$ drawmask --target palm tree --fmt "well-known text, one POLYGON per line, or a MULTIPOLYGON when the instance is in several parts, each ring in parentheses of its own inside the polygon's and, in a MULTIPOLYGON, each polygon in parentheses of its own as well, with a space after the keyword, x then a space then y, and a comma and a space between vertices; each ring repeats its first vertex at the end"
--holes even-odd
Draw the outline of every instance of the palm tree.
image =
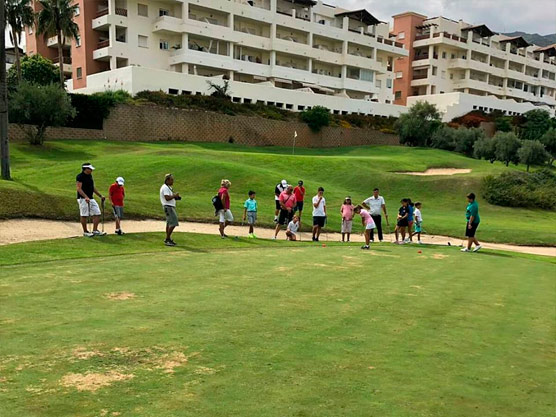
POLYGON ((17 72, 17 77, 18 81, 21 81, 21 71, 19 50, 19 46, 21 39, 21 35, 25 27, 33 25, 35 17, 34 12, 30 4, 31 0, 5 0, 5 18, 11 29, 10 36, 14 46, 15 56, 15 64, 17 72))
POLYGON ((1 0, 0 3, 0 83, 0 153, 1 177, 6 180, 11 180, 10 171, 9 146, 8 139, 8 111, 7 94, 6 71, 5 58, 6 60, 5 43, 5 26, 6 20, 4 15, 5 11, 5 0, 1 0))
POLYGON ((67 39, 76 39, 79 35, 79 26, 73 21, 78 9, 78 5, 72 5, 73 0, 38 0, 42 8, 38 15, 38 25, 37 30, 39 34, 43 34, 45 40, 56 35, 58 44, 58 53, 60 69, 60 80, 62 88, 64 88, 63 55, 63 47, 67 39))

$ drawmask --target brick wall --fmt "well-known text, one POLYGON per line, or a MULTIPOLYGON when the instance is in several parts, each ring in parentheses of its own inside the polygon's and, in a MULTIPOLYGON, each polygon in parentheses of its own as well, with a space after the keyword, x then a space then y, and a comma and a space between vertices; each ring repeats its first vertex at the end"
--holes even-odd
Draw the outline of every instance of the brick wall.
MULTIPOLYGON (((219 113, 168 108, 151 105, 119 105, 111 111, 110 116, 104 121, 104 130, 94 130, 67 128, 48 128, 47 139, 90 139, 97 140, 104 139, 116 141, 174 141, 197 142, 228 142, 233 139, 234 143, 255 146, 292 146, 294 132, 297 131, 296 145, 300 147, 328 147, 370 145, 399 145, 399 138, 395 135, 385 134, 375 130, 361 129, 348 129, 336 127, 328 127, 316 134, 311 131, 305 123, 290 121, 286 122, 247 116, 230 116, 219 113)), ((23 132, 16 126, 10 125, 10 140, 25 140, 23 132)))

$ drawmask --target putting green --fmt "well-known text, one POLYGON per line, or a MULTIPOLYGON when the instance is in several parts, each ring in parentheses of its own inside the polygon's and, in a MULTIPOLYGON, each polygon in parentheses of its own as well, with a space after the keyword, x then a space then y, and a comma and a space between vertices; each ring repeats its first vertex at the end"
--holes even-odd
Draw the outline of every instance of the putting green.
POLYGON ((160 233, 92 240, 80 239, 0 246, 0 416, 212 416, 383 416, 396 417, 553 416, 554 400, 555 263, 553 259, 491 252, 461 254, 457 248, 412 246, 377 245, 368 253, 357 246, 300 244, 242 239, 225 242, 214 236, 176 234, 180 248, 163 248, 160 233))

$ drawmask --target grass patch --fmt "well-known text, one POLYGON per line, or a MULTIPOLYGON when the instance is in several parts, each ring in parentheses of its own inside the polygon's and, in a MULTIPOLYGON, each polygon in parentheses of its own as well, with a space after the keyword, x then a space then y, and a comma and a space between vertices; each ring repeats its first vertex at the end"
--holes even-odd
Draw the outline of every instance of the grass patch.
POLYGON ((14 182, 0 182, 0 218, 35 217, 58 219, 76 219, 77 214, 73 182, 82 162, 92 161, 97 168, 95 179, 98 187, 104 194, 117 176, 125 176, 128 197, 126 211, 132 218, 159 218, 163 217, 157 193, 165 173, 172 172, 176 177, 175 189, 185 196, 177 211, 185 220, 214 221, 211 199, 223 177, 232 180, 232 210, 238 219, 248 190, 252 189, 258 192, 260 225, 271 226, 274 212, 274 185, 284 178, 295 184, 300 178, 305 181, 310 196, 314 195, 318 186, 325 187, 330 216, 329 227, 339 231, 340 222, 339 209, 345 196, 350 194, 356 203, 369 196, 376 185, 381 188, 391 214, 395 215, 401 198, 408 196, 423 203, 424 225, 428 233, 461 236, 464 230, 465 195, 472 191, 479 194, 482 220, 479 237, 488 241, 519 244, 556 245, 552 231, 556 213, 541 210, 499 207, 488 204, 480 196, 482 177, 516 169, 471 159, 441 150, 381 146, 328 149, 298 149, 293 157, 289 148, 255 148, 224 144, 145 143, 57 141, 48 143, 42 148, 21 144, 11 145, 14 182), (395 174, 402 171, 424 171, 429 168, 471 168, 470 174, 447 177, 417 177, 395 174))

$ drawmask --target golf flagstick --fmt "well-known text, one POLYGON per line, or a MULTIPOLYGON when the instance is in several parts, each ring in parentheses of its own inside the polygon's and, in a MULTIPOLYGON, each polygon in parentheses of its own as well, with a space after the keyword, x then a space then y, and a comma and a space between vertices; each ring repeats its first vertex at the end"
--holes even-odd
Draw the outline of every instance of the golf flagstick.
POLYGON ((293 156, 295 153, 296 139, 298 135, 297 132, 298 131, 294 131, 293 143, 292 154, 293 156))

